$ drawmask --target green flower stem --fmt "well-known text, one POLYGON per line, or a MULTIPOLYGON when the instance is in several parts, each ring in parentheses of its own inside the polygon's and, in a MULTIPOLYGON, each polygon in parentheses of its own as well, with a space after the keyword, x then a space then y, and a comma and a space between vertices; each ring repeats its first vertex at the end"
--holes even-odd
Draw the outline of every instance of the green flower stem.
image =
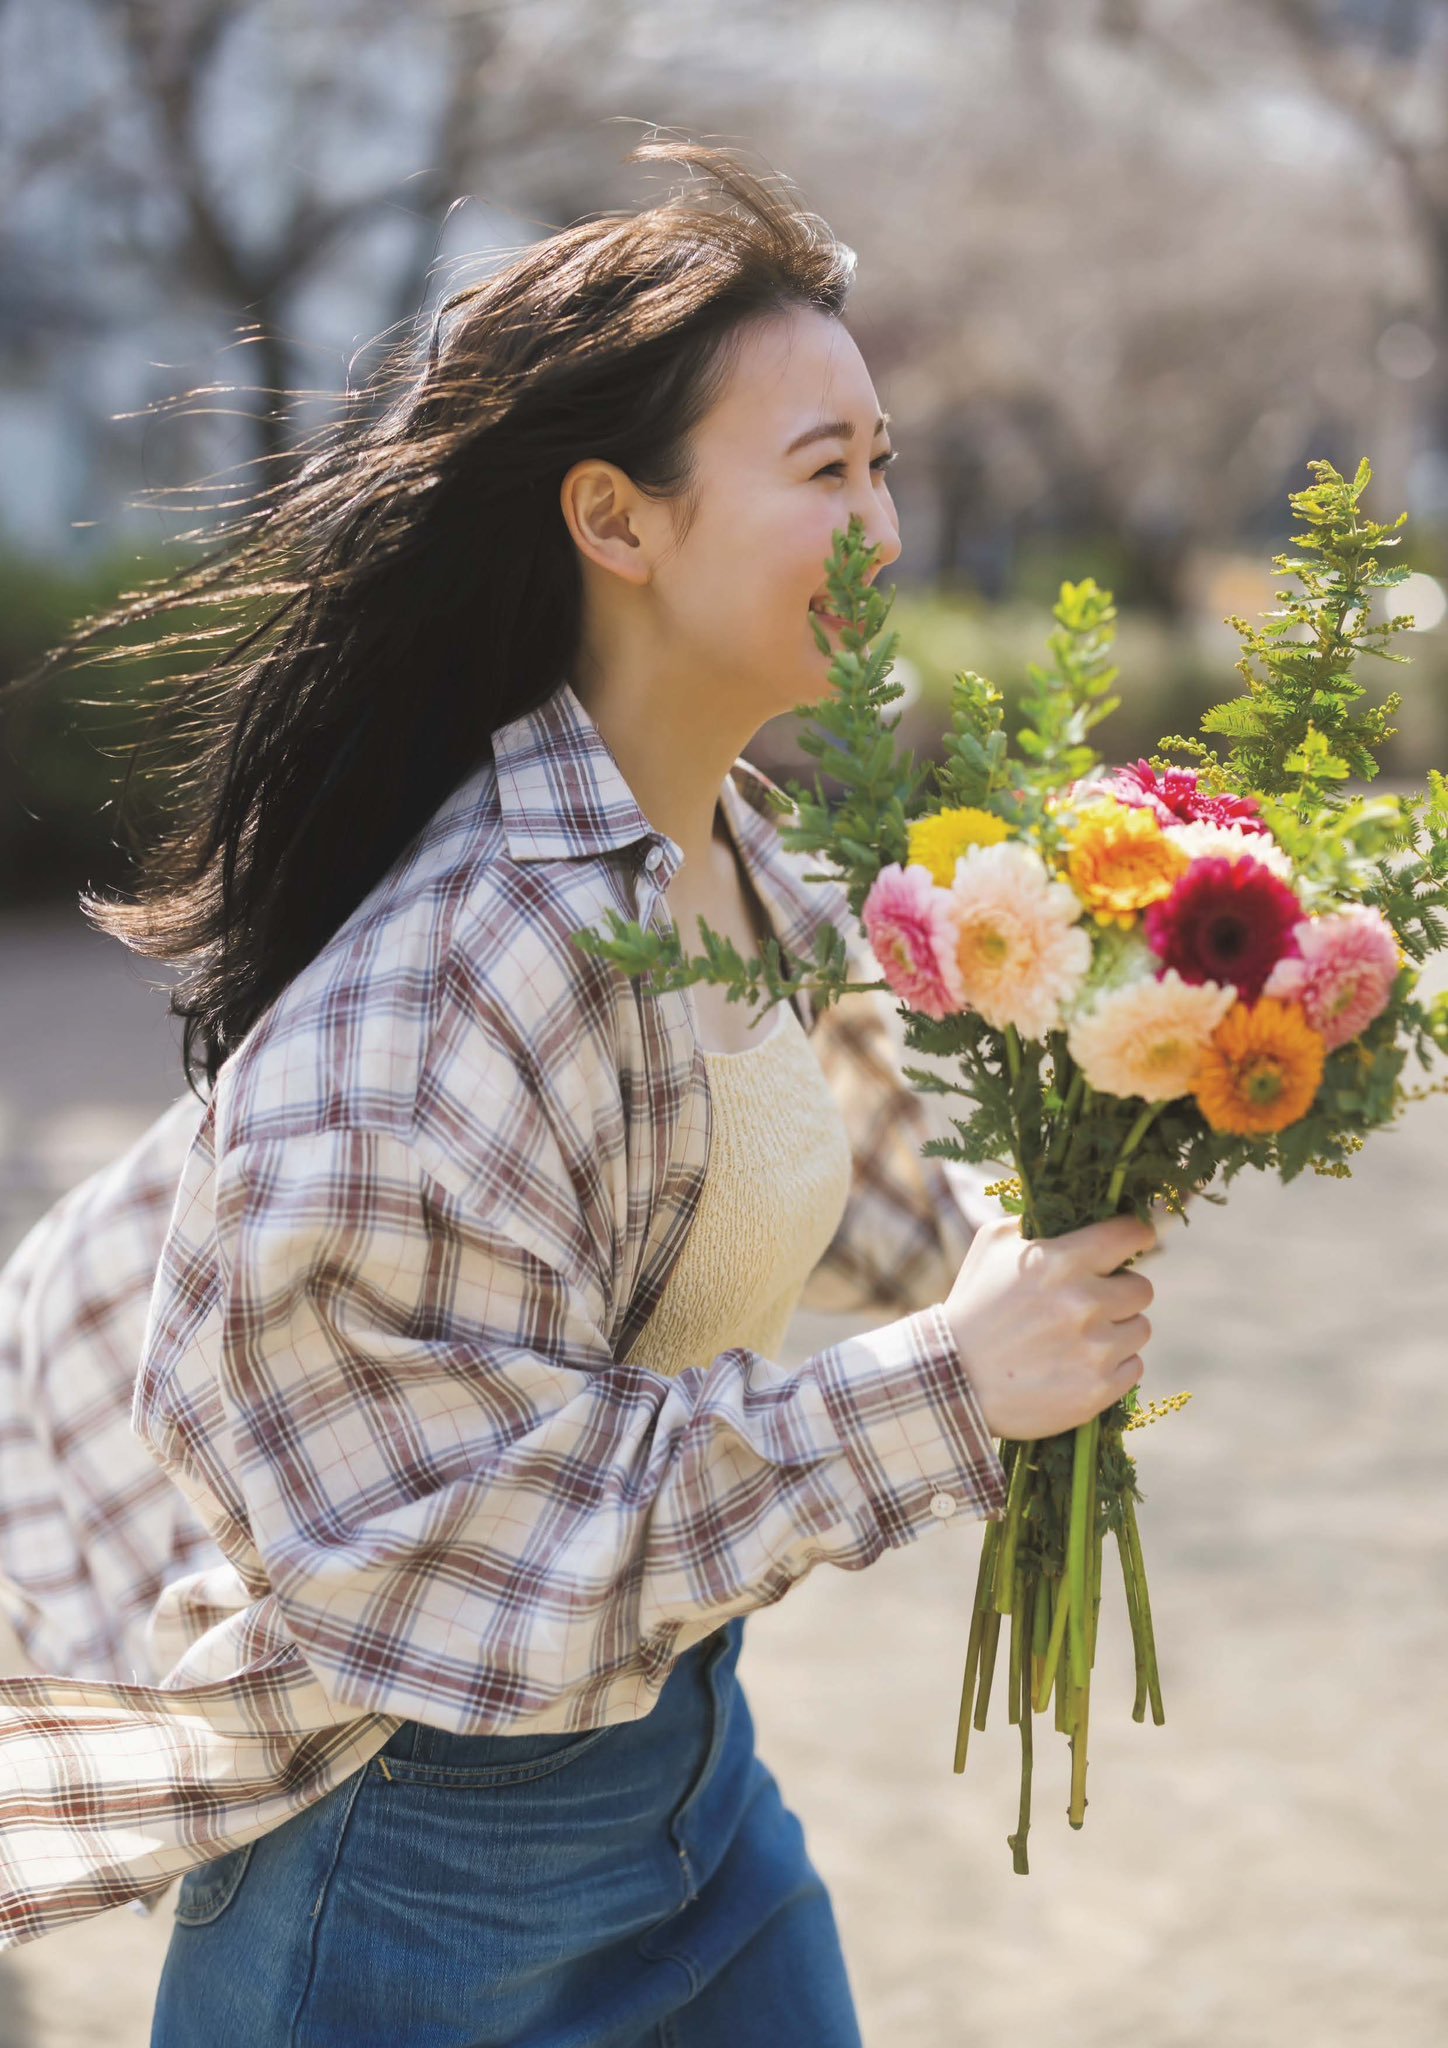
POLYGON ((1069 1587, 1063 1579, 1055 1582, 1055 1601, 1048 1642, 1035 1695, 1036 1711, 1044 1711, 1049 1703, 1053 1686, 1057 1684, 1057 1672, 1070 1608, 1069 1587))
POLYGON ((1089 1668, 1086 1639, 1088 1542, 1094 1526, 1097 1491, 1097 1457, 1100 1421, 1099 1414, 1076 1428, 1073 1451, 1073 1469, 1067 1559, 1067 1577, 1071 1607, 1069 1622, 1069 1656, 1074 1685, 1085 1687, 1089 1668))
POLYGON ((1017 1565, 1010 1618, 1010 1664, 1008 1688, 1008 1721, 1013 1725, 1021 1719, 1022 1700, 1025 1689, 1024 1671, 1028 1631, 1031 1625, 1028 1597, 1029 1582, 1024 1567, 1017 1565))
POLYGON ((1059 1164, 1069 1138, 1075 1125, 1075 1120, 1085 1087, 1084 1075, 1078 1067, 1071 1077, 1062 1111, 1051 1139, 1047 1154, 1047 1164, 1053 1167, 1059 1164))
POLYGON ((1091 1603, 1087 1645, 1088 1663, 1094 1667, 1101 1597, 1105 1524, 1098 1518, 1096 1523, 1092 1553, 1091 1578, 1091 1603))
POLYGON ((1022 1219, 1024 1237, 1035 1238, 1040 1235, 1036 1213, 1035 1198, 1031 1180, 1024 1162, 1024 1147, 1018 1143, 1013 1160, 1017 1175, 1021 1183, 1023 1212, 1022 1219))
POLYGON ((1031 1175, 1026 1165, 1026 1144, 1024 1127, 1017 1111, 1016 1096, 1023 1069, 1023 1056, 1018 1034, 1014 1026, 1007 1026, 1003 1034, 1007 1065, 1011 1083, 1010 1124, 1012 1140, 1012 1161, 1021 1184, 1023 1234, 1032 1239, 1039 1234, 1031 1175))
POLYGON ((973 1725, 977 1731, 983 1732, 985 1728, 999 1632, 1000 1614, 992 1605, 986 1612, 983 1623, 980 1657, 980 1678, 973 1725))
POLYGON ((1108 1189, 1106 1205, 1109 1212, 1114 1215, 1119 1203, 1128 1162, 1153 1122, 1165 1106, 1161 1101, 1147 1105, 1134 1122, 1120 1152, 1108 1189))
POLYGON ((1014 1874, 1026 1875, 1030 1873, 1027 1857, 1027 1839, 1029 1831, 1033 1753, 1033 1718, 1028 1694, 1023 1700, 1019 1718, 1022 1762, 1017 1831, 1008 1837, 1008 1845, 1012 1852, 1014 1874))
POLYGON ((986 1615, 989 1606, 996 1552, 999 1543, 1001 1524, 992 1520, 987 1525, 982 1544, 958 1720, 953 1768, 956 1773, 962 1772, 965 1766, 973 1701, 986 1615))
POLYGON ((1130 1551, 1132 1572, 1136 1582, 1142 1628, 1147 1680, 1154 1724, 1163 1726, 1164 1718, 1154 1637, 1143 1557, 1132 1497, 1129 1493, 1123 1496, 1124 1519, 1130 1551))
POLYGON ((1124 1532, 1124 1516, 1114 1527, 1116 1536, 1131 1631, 1135 1669, 1136 1691, 1132 1711, 1132 1719, 1140 1724, 1144 1719, 1148 1696, 1147 1667, 1137 1587, 1132 1566, 1129 1540, 1124 1532))
POLYGON ((1034 1697, 1049 1640, 1050 1628, 1050 1580, 1043 1570, 1037 1575, 1033 1611, 1030 1669, 1030 1691, 1034 1697))
POLYGON ((1030 1461, 1027 1443, 1021 1442, 1016 1445, 1008 1487, 1005 1522, 996 1564, 994 1602, 997 1613, 1010 1614, 1015 1586, 1016 1555, 1020 1529, 1025 1507, 1030 1461))
POLYGON ((1089 1673, 1088 1680, 1079 1690, 1071 1734, 1071 1785, 1068 1819, 1071 1826, 1078 1830, 1084 1823, 1086 1800, 1086 1776, 1089 1716, 1089 1673))

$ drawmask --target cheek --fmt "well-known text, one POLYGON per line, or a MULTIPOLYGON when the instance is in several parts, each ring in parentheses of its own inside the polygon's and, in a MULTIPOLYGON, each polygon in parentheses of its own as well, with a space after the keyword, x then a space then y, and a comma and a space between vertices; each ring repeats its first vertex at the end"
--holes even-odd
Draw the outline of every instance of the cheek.
POLYGON ((797 497, 787 503, 774 522, 767 542, 770 559, 767 572, 779 605, 802 617, 814 593, 825 588, 836 526, 844 524, 843 498, 824 483, 813 488, 805 487, 797 497))
POLYGON ((792 660, 791 646, 814 646, 807 613, 811 595, 824 587, 836 523, 843 523, 842 496, 823 483, 780 493, 759 489, 726 506, 721 497, 711 505, 707 525, 702 520, 687 544, 688 568, 675 584, 680 629, 699 634, 715 653, 728 646, 734 658, 768 666, 768 658, 792 660))

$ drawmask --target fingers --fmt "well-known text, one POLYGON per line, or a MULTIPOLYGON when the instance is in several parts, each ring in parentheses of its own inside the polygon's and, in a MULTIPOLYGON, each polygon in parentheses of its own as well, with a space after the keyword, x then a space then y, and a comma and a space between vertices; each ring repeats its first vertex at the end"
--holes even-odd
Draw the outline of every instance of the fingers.
POLYGON ((1143 1222, 1133 1213, 1082 1226, 1054 1241, 1069 1252, 1087 1272, 1102 1276, 1114 1273, 1126 1259, 1138 1256, 1155 1247, 1158 1241, 1156 1225, 1150 1220, 1143 1222))
POLYGON ((1115 1372, 1124 1358, 1139 1357, 1151 1335, 1151 1325, 1145 1316, 1140 1314, 1108 1324, 1104 1341, 1106 1362, 1110 1371, 1115 1372))
POLYGON ((1112 1399, 1118 1399, 1131 1388, 1139 1384, 1144 1374, 1144 1362, 1139 1354, 1132 1354, 1121 1361, 1112 1377, 1112 1399))
POLYGON ((1116 1274, 1086 1276, 1076 1283, 1080 1298, 1089 1308, 1090 1313, 1117 1322, 1148 1310, 1154 1301, 1155 1289, 1149 1277, 1133 1269, 1124 1269, 1116 1274))
POLYGON ((1142 1380, 1144 1369, 1143 1361, 1139 1353, 1133 1353, 1122 1359, 1108 1372, 1091 1399, 1091 1405, 1083 1420, 1089 1420, 1092 1415, 1100 1414, 1127 1395, 1142 1380))

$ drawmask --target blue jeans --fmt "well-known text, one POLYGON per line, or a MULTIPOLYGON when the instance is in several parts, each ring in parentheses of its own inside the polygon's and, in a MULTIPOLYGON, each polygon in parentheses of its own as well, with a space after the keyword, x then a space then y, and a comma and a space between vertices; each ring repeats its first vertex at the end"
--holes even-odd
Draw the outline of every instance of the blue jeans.
POLYGON ((645 1718, 569 1734, 459 1736, 410 1720, 360 1772, 280 1828, 183 1876, 155 2010, 150 2048, 753 2048, 862 2048, 831 1899, 806 1850, 803 1830, 754 1748, 754 1723, 736 1673, 744 1625, 740 1616, 681 1655, 645 1718))

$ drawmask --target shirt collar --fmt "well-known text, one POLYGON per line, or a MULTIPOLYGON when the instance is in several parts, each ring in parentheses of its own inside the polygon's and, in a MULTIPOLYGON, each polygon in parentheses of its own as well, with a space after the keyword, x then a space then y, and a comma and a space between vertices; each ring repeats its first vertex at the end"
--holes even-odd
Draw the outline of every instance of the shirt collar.
POLYGON ((641 811, 604 736, 566 679, 542 704, 496 730, 491 740, 502 819, 510 857, 522 861, 589 856, 621 848, 645 837, 664 842, 641 811))
MULTIPOLYGON (((682 849, 645 817, 599 727, 566 678, 541 705, 495 731, 492 742, 500 808, 510 856, 519 861, 587 857, 646 842, 654 885, 665 889, 682 862, 682 849)), ((786 955, 810 957, 816 933, 847 916, 847 901, 839 884, 804 882, 798 856, 791 858, 779 842, 778 825, 798 812, 768 776, 740 755, 720 788, 721 809, 738 853, 786 955)))

